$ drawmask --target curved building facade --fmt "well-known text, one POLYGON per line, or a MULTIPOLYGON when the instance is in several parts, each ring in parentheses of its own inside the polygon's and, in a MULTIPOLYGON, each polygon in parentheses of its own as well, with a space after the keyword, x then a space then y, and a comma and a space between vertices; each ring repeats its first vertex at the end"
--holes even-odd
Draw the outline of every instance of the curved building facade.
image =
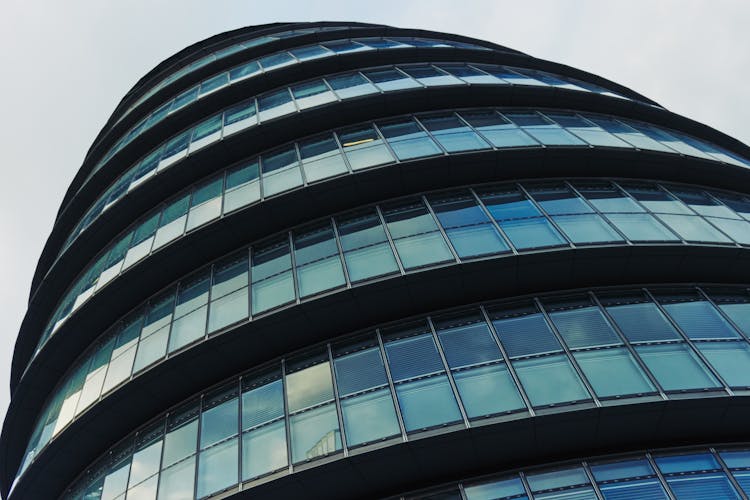
POLYGON ((161 63, 132 87, 99 134, 66 194, 33 279, 29 307, 17 338, 11 371, 11 402, 0 437, 0 491, 5 499, 374 498, 593 498, 745 498, 750 488, 750 231, 750 148, 729 136, 667 110, 645 97, 600 77, 483 41, 456 35, 367 24, 326 22, 266 25, 240 29, 199 42, 161 63))

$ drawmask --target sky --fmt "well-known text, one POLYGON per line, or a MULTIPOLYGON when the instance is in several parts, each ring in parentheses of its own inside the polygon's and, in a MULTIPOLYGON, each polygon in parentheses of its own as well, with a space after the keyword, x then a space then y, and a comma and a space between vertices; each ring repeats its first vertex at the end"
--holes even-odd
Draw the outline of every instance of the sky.
POLYGON ((750 79, 750 2, 739 0, 631 0, 627 1, 581 0, 460 0, 295 1, 285 0, 132 0, 124 1, 104 0, 5 0, 0 21, 0 67, 4 76, 0 80, 0 282, 0 417, 4 416, 9 400, 9 374, 14 341, 25 312, 32 275, 65 191, 79 167, 92 141, 124 94, 145 73, 180 49, 214 34, 244 26, 281 21, 350 20, 457 33, 491 41, 540 57, 595 73, 644 94, 670 110, 711 126, 750 144, 750 93, 746 84, 750 79))

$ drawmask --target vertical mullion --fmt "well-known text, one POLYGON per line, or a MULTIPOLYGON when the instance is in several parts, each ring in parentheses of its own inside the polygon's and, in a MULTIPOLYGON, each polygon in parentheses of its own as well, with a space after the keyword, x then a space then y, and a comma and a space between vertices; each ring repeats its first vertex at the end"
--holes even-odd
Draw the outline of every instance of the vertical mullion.
POLYGON ((503 239, 513 255, 518 255, 518 252, 506 234, 481 200, 474 188, 469 188, 469 191, 478 205, 479 207, 488 219, 490 223, 500 235, 502 239, 503 239))
POLYGON ((464 424, 467 428, 471 427, 467 414, 460 396, 451 371, 449 366, 432 321, 431 317, 427 315, 427 320, 433 340, 434 341, 449 382, 457 402, 462 418, 464 424))
POLYGON ((687 344, 703 363, 711 374, 723 385, 723 390, 730 396, 734 395, 733 391, 723 378, 713 366, 708 361, 685 332, 680 327, 651 293, 648 289, 643 288, 643 290, 649 298, 656 306, 662 314, 678 333, 683 337, 683 341, 687 344))
POLYGON ((650 465, 655 472, 657 478, 661 484, 664 490, 670 499, 671 500, 675 500, 675 496, 671 490, 670 486, 658 467, 650 452, 646 452, 645 456, 650 465))
POLYGON ((568 244, 570 248, 577 248, 576 246, 563 230, 560 228, 556 222, 526 190, 520 183, 515 183, 517 188, 531 203, 539 212, 542 218, 547 220, 558 232, 568 244))
POLYGON ((593 487, 594 492, 598 500, 604 500, 604 497, 594 477, 592 472, 589 467, 589 466, 586 460, 582 461, 582 466, 585 473, 593 487))
POLYGON ((531 489, 524 471, 521 471, 518 473, 523 487, 526 493, 527 498, 532 499, 534 498, 534 496, 531 489))
POLYGON ((339 151, 339 155, 340 155, 348 171, 347 173, 352 174, 354 171, 345 153, 339 137, 337 132, 333 131, 332 135, 337 145, 339 151))
POLYGON ((743 500, 748 500, 748 497, 736 479, 723 459, 720 454, 712 447, 708 449, 713 454, 717 461, 720 465, 722 470, 743 500))
POLYGON ((201 445, 200 447, 202 431, 202 418, 204 394, 201 394, 199 398, 197 421, 196 443, 194 479, 194 487, 193 498, 198 498, 197 492, 201 457, 201 445))
POLYGON ((297 159, 297 167, 300 172, 302 180, 302 188, 307 187, 308 185, 307 177, 303 168, 303 164, 300 151, 298 142, 294 142, 293 145, 297 159))
POLYGON ((237 437, 238 441, 238 456, 237 467, 238 489, 241 492, 243 488, 243 476, 242 472, 243 458, 243 438, 242 419, 243 409, 242 394, 243 396, 242 387, 242 381, 243 377, 237 377, 237 385, 238 391, 237 395, 238 403, 237 427, 238 431, 237 437))
POLYGON ((438 230, 446 242, 455 262, 460 263, 461 261, 458 255, 446 233, 444 229, 437 218, 432 208, 429 204, 425 195, 421 195, 420 199, 426 208, 428 212, 432 218, 438 230))
POLYGON ((699 292, 699 294, 717 310, 720 316, 724 318, 740 335, 745 341, 747 339, 747 335, 742 330, 715 302, 701 287, 695 287, 699 292))
POLYGON ((377 213, 384 231, 393 253, 399 269, 401 275, 407 274, 401 261, 401 259, 398 252, 397 252, 395 244, 381 209, 379 205, 375 205, 375 209, 377 213))
POLYGON ((289 231, 287 235, 292 277, 295 296, 294 303, 299 304, 301 300, 297 275, 297 271, 296 262, 293 232, 289 231))
POLYGON ((660 384, 642 360, 633 346, 621 330, 619 326, 599 300, 595 293, 589 290, 588 294, 595 305, 600 310, 608 324, 612 327, 616 334, 620 337, 621 341, 630 353, 633 358, 652 384, 657 390, 660 396, 664 400, 669 399, 660 384))
POLYGON ((385 370, 386 375, 398 421, 401 432, 402 441, 406 442, 408 439, 402 415, 390 369, 381 335, 378 328, 375 333, 385 370))
POLYGON ((504 347, 500 341, 497 332, 488 315, 484 306, 480 305, 479 308, 485 321, 489 328, 493 340, 500 350, 507 368, 531 417, 535 417, 535 412, 528 396, 513 366, 510 358, 504 347))
POLYGON ((345 433, 345 429, 343 421, 343 416, 337 382, 335 374, 333 357, 330 343, 326 343, 326 349, 329 365, 329 371, 331 375, 334 398, 334 405, 336 409, 340 432, 343 454, 344 458, 349 456, 348 449, 345 433))
POLYGON ((331 226, 333 230, 334 240, 336 244, 340 261, 341 266, 342 266, 345 279, 345 285, 347 289, 352 287, 346 263, 344 256, 344 253, 335 219, 336 218, 332 217, 330 219, 331 226))
POLYGON ((165 448, 166 441, 167 425, 167 420, 168 414, 163 417, 164 421, 162 432, 162 443, 158 468, 156 485, 155 489, 155 493, 158 494, 161 479, 163 464, 163 460, 165 448))
POLYGON ((551 331, 556 338, 565 354, 571 362, 571 365, 578 375, 592 398, 594 404, 598 407, 602 406, 600 401, 593 388, 567 345, 539 299, 535 297, 533 300, 538 310, 539 310, 551 331))
POLYGON ((248 322, 253 321, 253 313, 252 308, 253 304, 252 299, 252 294, 253 290, 252 285, 253 285, 252 278, 252 267, 253 249, 252 245, 248 247, 248 322))
POLYGON ((283 406, 283 420, 285 421, 286 443, 287 450, 288 470, 289 474, 293 473, 293 461, 291 437, 291 429, 290 427, 291 423, 288 408, 288 399, 286 377, 286 365, 285 358, 281 358, 281 376, 282 384, 283 406))

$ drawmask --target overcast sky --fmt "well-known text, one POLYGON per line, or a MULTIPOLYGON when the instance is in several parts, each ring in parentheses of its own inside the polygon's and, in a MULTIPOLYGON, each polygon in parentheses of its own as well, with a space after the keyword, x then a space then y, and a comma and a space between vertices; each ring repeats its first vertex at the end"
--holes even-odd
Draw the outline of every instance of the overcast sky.
POLYGON ((750 79, 750 2, 739 0, 620 1, 586 0, 554 1, 390 0, 358 1, 250 0, 242 1, 200 0, 89 0, 5 0, 0 25, 0 69, 0 142, 2 178, 0 185, 0 278, 0 417, 5 413, 9 398, 8 382, 13 344, 25 310, 32 275, 60 202, 93 139, 123 95, 143 74, 183 47, 220 32, 244 26, 281 21, 349 20, 451 32, 496 42, 536 56, 584 69, 632 88, 673 111, 688 116, 750 143, 750 93, 747 86, 750 79))

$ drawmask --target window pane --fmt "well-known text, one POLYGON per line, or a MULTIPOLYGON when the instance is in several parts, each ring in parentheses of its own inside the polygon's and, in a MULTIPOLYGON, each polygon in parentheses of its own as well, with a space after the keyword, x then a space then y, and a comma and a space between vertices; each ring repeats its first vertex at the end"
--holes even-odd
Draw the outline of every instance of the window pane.
POLYGON ((422 123, 433 135, 437 140, 449 153, 474 150, 485 149, 490 147, 479 135, 472 131, 469 127, 459 120, 457 116, 452 114, 419 117, 422 123))
POLYGON ((373 347, 368 349, 352 353, 335 359, 334 364, 339 393, 341 397, 387 384, 387 380, 383 362, 378 347, 373 347))
POLYGON ((377 93, 378 89, 373 85, 358 72, 343 74, 332 77, 326 79, 331 86, 341 99, 346 99, 372 93, 377 93))
POLYGON ((700 474, 686 477, 672 477, 667 479, 668 484, 675 494, 678 499, 693 500, 698 500, 706 498, 717 499, 739 499, 740 497, 724 474, 700 474))
POLYGON ((209 332, 213 332, 249 317, 248 288, 243 288, 237 291, 211 302, 208 326, 209 332))
POLYGON ((284 421, 282 420, 243 434, 242 453, 242 480, 248 480, 288 466, 286 435, 284 421))
POLYGON ((606 322, 601 312, 597 308, 590 307, 578 309, 559 311, 550 313, 550 317, 561 335, 570 348, 580 348, 607 345, 621 344, 621 341, 610 325, 606 322))
POLYGON ((434 318, 435 327, 447 361, 450 368, 453 369, 502 359, 501 353, 485 321, 470 314, 448 319, 434 318))
POLYGON ((388 69, 386 69, 365 71, 364 74, 382 90, 386 92, 410 88, 421 87, 421 85, 411 78, 398 71, 394 68, 388 69))
POLYGON ((211 408, 202 411, 201 418, 201 432, 200 441, 201 449, 207 448, 211 445, 238 433, 238 399, 235 397, 229 400, 211 408))
POLYGON ((159 500, 183 500, 186 498, 192 498, 194 489, 195 471, 195 457, 190 458, 162 471, 160 475, 158 497, 159 500))
POLYGON ((387 342, 385 348, 393 379, 396 382, 443 371, 444 367, 431 334, 428 333, 387 342))
POLYGON ((198 499, 232 486, 238 482, 238 439, 232 439, 201 452, 199 460, 197 480, 198 480, 197 491, 198 499))
POLYGON ((513 357, 537 354, 562 350, 561 346, 541 314, 531 314, 524 316, 493 320, 493 324, 504 347, 509 356, 513 357))
POLYGON ((442 152, 429 137, 417 124, 412 118, 379 124, 378 126, 386 139, 400 160, 405 160, 425 156, 429 156, 438 154, 442 154, 442 152))
POLYGON ((652 393, 655 389, 627 350, 622 348, 575 352, 574 357, 592 386, 597 396, 604 398, 616 396, 652 393))
POLYGON ((464 490, 468 500, 492 500, 508 498, 523 500, 527 499, 523 485, 518 477, 503 479, 485 483, 483 484, 465 485, 464 490))
POLYGON ((533 406, 542 406, 589 399, 589 394, 568 360, 564 355, 554 355, 527 359, 512 362, 517 374, 533 406))
POLYGON ((195 453, 196 451, 198 424, 197 419, 168 432, 165 437, 164 452, 162 461, 163 467, 170 465, 182 459, 195 453))
POLYGON ((736 387, 746 387, 750 386, 750 354, 750 347, 743 342, 730 342, 708 343, 701 342, 697 344, 698 348, 708 361, 712 365, 728 385, 736 387))
POLYGON ((663 307, 687 336, 692 339, 736 338, 740 336, 734 329, 714 308, 711 304, 705 301, 689 302, 666 304, 663 307))
POLYGON ((265 94, 258 97, 259 120, 263 121, 275 118, 284 115, 295 112, 296 108, 287 88, 281 90, 265 94))
POLYGON ((160 440, 133 454, 129 483, 130 486, 136 485, 159 471, 162 448, 162 441, 160 440))
POLYGON ((293 86, 291 88, 294 97, 300 109, 304 109, 325 104, 336 100, 336 96, 329 89, 323 80, 319 80, 293 86))
POLYGON ((567 241, 562 237, 554 226, 544 218, 532 218, 504 221, 499 223, 501 227, 516 248, 520 250, 532 248, 538 248, 564 245, 568 245, 567 241))
POLYGON ((213 281, 211 289, 211 299, 214 300, 240 288, 247 286, 248 282, 248 259, 246 251, 239 254, 234 255, 213 265, 213 281))
POLYGON ((329 400, 333 399, 333 389, 329 362, 323 362, 290 374, 286 375, 288 407, 289 412, 294 412, 329 400))
POLYGON ((653 303, 641 303, 606 307, 607 310, 628 340, 632 342, 670 340, 682 338, 653 303))
POLYGON ((611 223, 631 241, 675 241, 679 239, 656 219, 651 214, 608 214, 607 217, 611 223))
POLYGON ((453 422, 459 421, 461 416, 446 375, 441 375, 400 384, 395 386, 406 430, 409 432, 453 422))
POLYGON ((475 418, 525 408, 517 388, 504 363, 458 371, 454 373, 454 379, 468 417, 475 418))
POLYGON ((353 170, 357 170, 370 167, 394 162, 395 161, 392 155, 372 126, 368 126, 349 129, 339 132, 339 137, 342 147, 353 170))
POLYGON ((714 378, 705 368, 697 357, 688 346, 681 344, 666 344, 664 345, 636 346, 636 350, 662 387, 667 391, 690 390, 719 387, 718 383, 714 378))
POLYGON ((243 392, 242 399, 242 428, 247 429, 270 421, 283 415, 283 391, 281 379, 243 392))
POLYGON ((732 241, 703 219, 697 216, 675 215, 664 214, 657 216, 684 239, 688 241, 730 243, 732 241))
POLYGON ((392 250, 389 244, 386 242, 356 250, 345 252, 345 259, 351 282, 355 282, 374 277, 398 272, 398 267, 392 250))
POLYGON ((170 335, 168 349, 170 353, 201 338, 205 335, 206 321, 208 306, 204 306, 174 321, 170 335))
POLYGON ((305 461, 334 452, 340 449, 342 445, 335 406, 330 404, 290 416, 292 448, 292 456, 294 463, 305 461))
POLYGON ((341 402, 348 446, 353 446, 382 439, 388 437, 401 434, 389 389, 382 389, 373 392, 369 392, 360 396, 346 399, 341 402))
POLYGON ((554 220, 570 239, 574 244, 599 243, 622 241, 622 239, 599 215, 591 214, 587 215, 554 216, 554 220))

